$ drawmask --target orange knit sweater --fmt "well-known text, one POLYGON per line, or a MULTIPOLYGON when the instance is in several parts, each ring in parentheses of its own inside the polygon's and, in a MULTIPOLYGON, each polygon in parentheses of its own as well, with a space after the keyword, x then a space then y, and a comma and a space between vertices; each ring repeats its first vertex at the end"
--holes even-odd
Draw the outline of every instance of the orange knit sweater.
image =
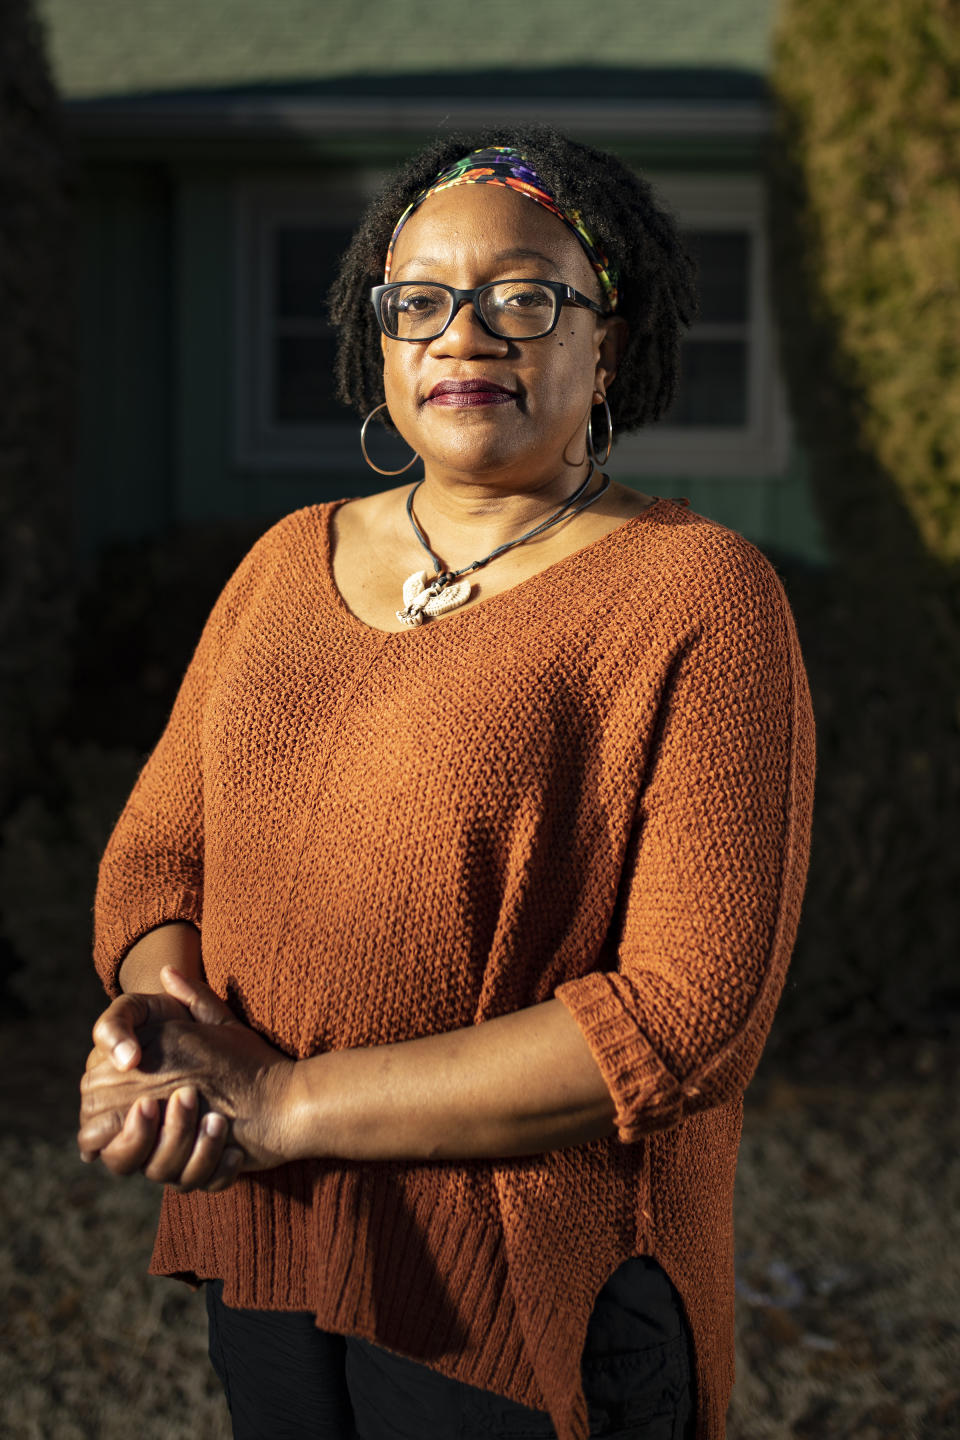
POLYGON ((590 1313, 602 1284, 627 1257, 646 1253, 662 1264, 681 1295, 696 1344, 697 1440, 721 1440, 734 1372, 733 1189, 744 1093, 770 1029, 795 937, 808 860, 814 772, 814 728, 808 687, 789 606, 773 567, 743 536, 663 498, 642 514, 505 592, 402 633, 379 632, 349 613, 331 579, 330 518, 339 501, 307 506, 280 518, 251 548, 223 589, 206 623, 163 733, 139 775, 100 861, 94 916, 94 963, 112 995, 120 962, 136 939, 166 920, 190 920, 200 929, 206 978, 246 1021, 294 1057, 459 1029, 558 996, 579 1023, 617 1104, 615 1136, 524 1158, 365 1163, 320 1158, 246 1176, 222 1195, 164 1193, 151 1271, 191 1279, 222 1276, 228 1305, 312 1310, 323 1329, 359 1335, 453 1377, 551 1413, 560 1440, 589 1435, 579 1367, 590 1313))

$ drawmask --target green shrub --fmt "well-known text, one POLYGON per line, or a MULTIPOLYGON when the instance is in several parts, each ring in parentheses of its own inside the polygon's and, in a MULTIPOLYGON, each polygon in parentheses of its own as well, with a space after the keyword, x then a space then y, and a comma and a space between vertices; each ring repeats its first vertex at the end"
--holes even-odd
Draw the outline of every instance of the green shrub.
POLYGON ((804 261, 820 311, 814 318, 834 327, 840 360, 860 402, 853 417, 861 441, 896 482, 926 547, 942 561, 960 562, 960 2, 951 0, 784 0, 774 44, 773 84, 780 101, 780 138, 803 175, 807 202, 802 217, 804 261))

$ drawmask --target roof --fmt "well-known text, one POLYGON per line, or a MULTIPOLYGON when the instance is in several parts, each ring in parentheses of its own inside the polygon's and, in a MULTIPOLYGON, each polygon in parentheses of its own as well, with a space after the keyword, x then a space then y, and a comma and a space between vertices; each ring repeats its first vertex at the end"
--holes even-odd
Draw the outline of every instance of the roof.
POLYGON ((745 98, 763 93, 777 3, 771 0, 608 0, 602 8, 569 0, 521 4, 513 0, 449 0, 441 7, 429 0, 152 0, 38 0, 55 77, 67 100, 280 90, 322 95, 457 94, 556 94, 661 98, 745 98))

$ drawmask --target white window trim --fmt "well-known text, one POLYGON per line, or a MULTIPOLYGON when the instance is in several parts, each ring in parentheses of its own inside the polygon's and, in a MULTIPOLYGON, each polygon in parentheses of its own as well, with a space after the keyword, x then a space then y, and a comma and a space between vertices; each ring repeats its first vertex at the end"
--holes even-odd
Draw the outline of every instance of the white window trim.
POLYGON ((334 215, 343 215, 354 222, 385 176, 380 171, 358 169, 345 178, 322 177, 314 184, 253 177, 235 185, 234 202, 236 248, 235 313, 236 359, 234 382, 234 458, 238 467, 259 471, 295 471, 355 468, 363 463, 358 444, 359 421, 345 408, 343 421, 329 421, 316 425, 276 425, 269 417, 269 352, 266 339, 271 327, 270 303, 273 289, 271 233, 280 225, 294 223, 323 226, 334 215))
MULTIPOLYGON (((643 169, 659 199, 685 229, 748 231, 751 237, 750 313, 747 424, 743 427, 670 426, 660 422, 618 439, 609 468, 618 477, 668 476, 770 478, 784 474, 790 454, 790 421, 777 353, 775 321, 770 308, 765 188, 761 176, 654 172, 643 169)), ((358 468, 358 420, 345 410, 343 422, 329 421, 320 425, 280 426, 269 423, 267 375, 257 369, 265 363, 272 276, 264 268, 272 253, 268 235, 280 223, 324 224, 334 210, 354 219, 384 178, 380 170, 353 171, 346 179, 318 179, 316 185, 261 176, 238 183, 235 190, 236 276, 235 461, 243 469, 291 472, 358 468)), ((696 325, 687 333, 696 339, 696 325)))
MULTIPOLYGON (((749 279, 749 356, 747 398, 747 424, 743 427, 671 426, 661 421, 620 438, 610 465, 622 476, 687 476, 699 478, 727 476, 767 478, 782 475, 787 468, 790 446, 789 414, 778 359, 775 323, 770 304, 765 186, 760 176, 672 173, 643 170, 659 199, 685 230, 732 230, 750 233, 751 273, 749 279)), ((698 334, 696 324, 687 333, 694 340, 698 334)))

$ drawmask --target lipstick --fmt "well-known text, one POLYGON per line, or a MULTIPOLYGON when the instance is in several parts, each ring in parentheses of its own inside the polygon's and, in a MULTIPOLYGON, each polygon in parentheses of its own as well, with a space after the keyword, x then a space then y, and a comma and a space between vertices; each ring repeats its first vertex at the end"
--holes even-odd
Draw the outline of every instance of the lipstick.
POLYGON ((432 389, 427 398, 429 403, 450 408, 470 408, 478 406, 510 403, 516 400, 516 393, 485 377, 477 377, 470 379, 441 381, 432 389))

